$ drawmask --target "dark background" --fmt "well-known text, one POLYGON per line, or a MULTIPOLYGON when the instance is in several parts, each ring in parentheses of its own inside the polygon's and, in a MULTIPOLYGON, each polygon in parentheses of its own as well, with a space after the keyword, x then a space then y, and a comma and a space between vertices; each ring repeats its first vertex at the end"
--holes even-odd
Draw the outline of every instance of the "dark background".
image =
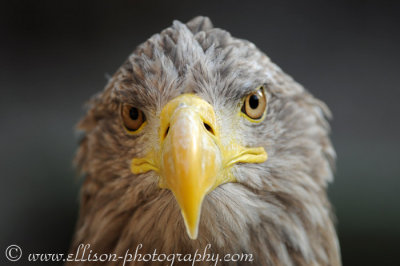
POLYGON ((345 265, 400 265, 398 253, 400 248, 400 130, 399 107, 400 93, 398 81, 400 66, 400 6, 397 1, 240 1, 75 1, 2 1, 0 5, 0 172, 1 176, 0 197, 1 216, 0 227, 0 248, 1 264, 5 263, 4 250, 9 244, 19 244, 25 252, 67 252, 77 214, 79 181, 71 164, 78 138, 73 128, 83 113, 83 103, 104 87, 107 75, 112 75, 135 47, 152 35, 171 25, 174 18, 184 22, 197 15, 208 15, 215 25, 231 32, 234 36, 250 40, 269 55, 276 63, 319 98, 326 102, 334 113, 332 139, 338 154, 336 180, 329 188, 329 194, 336 210, 343 261, 345 265))

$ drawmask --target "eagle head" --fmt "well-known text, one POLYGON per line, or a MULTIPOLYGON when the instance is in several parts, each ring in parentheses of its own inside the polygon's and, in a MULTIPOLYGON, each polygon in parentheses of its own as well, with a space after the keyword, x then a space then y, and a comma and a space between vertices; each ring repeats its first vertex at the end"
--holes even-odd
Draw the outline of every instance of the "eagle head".
POLYGON ((208 18, 198 16, 186 24, 176 21, 168 28, 139 45, 109 81, 105 89, 90 100, 88 112, 77 127, 85 133, 76 157, 76 163, 85 176, 81 194, 81 207, 72 249, 83 243, 89 243, 96 252, 122 253, 142 243, 144 251, 157 250, 164 253, 183 252, 190 253, 209 244, 212 251, 219 254, 241 252, 251 253, 258 265, 340 265, 338 242, 332 220, 331 208, 326 193, 327 182, 331 181, 335 154, 329 139, 329 126, 325 118, 329 113, 327 107, 286 74, 252 43, 232 37, 228 32, 214 27, 208 18))

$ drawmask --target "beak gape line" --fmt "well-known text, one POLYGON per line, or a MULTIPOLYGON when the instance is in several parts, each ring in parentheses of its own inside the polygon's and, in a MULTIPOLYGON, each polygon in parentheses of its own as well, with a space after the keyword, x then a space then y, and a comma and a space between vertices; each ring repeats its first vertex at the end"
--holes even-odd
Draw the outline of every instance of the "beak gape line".
POLYGON ((211 105, 196 95, 190 94, 184 94, 168 102, 160 114, 160 129, 159 134, 160 146, 148 152, 144 158, 133 158, 131 165, 131 173, 138 174, 153 170, 160 175, 159 187, 171 190, 180 207, 188 234, 191 239, 197 239, 202 203, 206 195, 221 184, 237 181, 229 169, 236 163, 261 163, 267 160, 267 153, 263 147, 249 148, 244 147, 232 141, 229 145, 222 145, 214 111, 211 105))

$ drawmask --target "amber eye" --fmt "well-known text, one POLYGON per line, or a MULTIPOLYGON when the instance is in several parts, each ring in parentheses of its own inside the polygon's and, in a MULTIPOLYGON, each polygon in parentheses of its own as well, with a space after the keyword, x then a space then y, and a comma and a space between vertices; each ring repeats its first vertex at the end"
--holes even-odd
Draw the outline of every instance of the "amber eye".
POLYGON ((133 132, 139 129, 145 121, 145 116, 143 112, 137 108, 131 105, 127 104, 123 104, 121 107, 121 115, 125 128, 129 131, 133 132))
POLYGON ((263 115, 265 111, 267 104, 267 102, 263 87, 260 87, 255 91, 251 93, 246 97, 242 108, 242 112, 248 116, 250 118, 255 120, 260 119, 263 115))

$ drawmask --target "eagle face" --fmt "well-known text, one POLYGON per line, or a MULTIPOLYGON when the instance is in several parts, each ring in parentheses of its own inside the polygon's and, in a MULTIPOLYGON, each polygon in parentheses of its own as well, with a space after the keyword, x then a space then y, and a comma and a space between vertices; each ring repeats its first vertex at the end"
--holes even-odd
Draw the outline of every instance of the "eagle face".
POLYGON ((325 189, 332 176, 335 154, 328 136, 329 127, 323 115, 330 115, 327 107, 284 73, 250 42, 234 38, 227 32, 213 27, 208 18, 198 17, 185 24, 175 21, 173 26, 155 35, 139 46, 111 79, 103 92, 95 96, 89 103, 89 111, 77 127, 86 133, 76 156, 77 165, 86 176, 81 193, 81 208, 72 250, 80 243, 90 243, 97 252, 123 253, 141 243, 144 250, 152 251, 156 249, 164 253, 183 252, 190 253, 210 243, 214 253, 252 253, 259 265, 340 265, 338 242, 331 218, 331 210, 325 189))

